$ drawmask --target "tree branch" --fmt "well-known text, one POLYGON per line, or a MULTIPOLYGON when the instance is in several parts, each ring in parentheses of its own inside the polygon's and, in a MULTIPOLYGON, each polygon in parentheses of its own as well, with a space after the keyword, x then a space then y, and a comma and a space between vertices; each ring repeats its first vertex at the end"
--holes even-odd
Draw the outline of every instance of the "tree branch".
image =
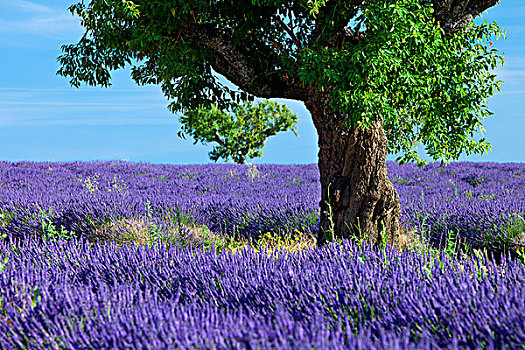
POLYGON ((216 129, 214 130, 215 134, 215 141, 221 146, 225 148, 227 148, 226 145, 225 141, 223 140, 216 129))
POLYGON ((255 143, 253 148, 258 148, 265 145, 266 142, 268 138, 267 136, 266 138, 261 141, 260 141, 256 143, 255 143))
POLYGON ((366 33, 365 31, 354 32, 350 27, 344 27, 337 33, 330 38, 329 45, 337 48, 344 49, 345 43, 349 43, 353 45, 356 45, 360 43, 364 40, 366 33))
POLYGON ((291 29, 282 21, 280 17, 276 15, 274 17, 279 25, 289 34, 292 39, 294 43, 297 47, 300 52, 302 49, 302 47, 300 43, 297 39, 295 35, 291 29))
POLYGON ((309 42, 313 44, 317 42, 326 47, 341 47, 343 41, 357 43, 364 39, 364 32, 359 32, 357 36, 347 26, 351 19, 354 18, 362 4, 363 0, 355 0, 346 2, 333 0, 328 0, 325 5, 319 11, 316 17, 316 21, 315 26, 311 34, 309 42), (330 32, 326 32, 327 22, 329 22, 331 27, 330 32), (343 5, 343 9, 339 8, 343 5))
POLYGON ((439 21, 446 35, 450 35, 463 29, 476 17, 484 11, 491 7, 495 6, 500 0, 433 0, 432 3, 434 10, 434 16, 437 21, 439 21))
POLYGON ((175 42, 172 47, 168 55, 168 59, 170 57, 172 53, 180 38, 182 32, 182 28, 180 29, 179 30, 177 34, 177 38, 176 36, 175 42))
POLYGON ((306 88, 303 88, 298 79, 290 79, 283 81, 278 74, 271 74, 275 71, 268 71, 263 67, 257 66, 252 58, 244 55, 242 50, 233 43, 230 36, 220 33, 218 29, 212 24, 198 24, 194 22, 183 28, 182 37, 185 40, 208 47, 213 52, 212 56, 208 58, 209 62, 215 71, 224 76, 241 89, 255 96, 263 98, 285 98, 297 100, 303 100, 307 94, 306 88))
MULTIPOLYGON (((463 29, 476 17, 489 8, 494 6, 501 0, 432 0, 432 4, 434 9, 434 17, 440 24, 444 31, 445 35, 451 35, 463 29)), ((328 1, 325 6, 321 8, 317 17, 316 25, 311 35, 311 42, 320 41, 324 46, 344 48, 344 42, 350 42, 356 44, 362 42, 366 35, 366 31, 361 31, 355 34, 347 25, 350 19, 343 16, 336 18, 337 22, 334 25, 334 32, 324 39, 322 38, 325 22, 332 12, 335 11, 338 2, 334 1, 328 1)), ((356 0, 350 5, 356 8, 362 4, 362 0, 356 0)), ((352 19, 357 12, 350 12, 352 19)))

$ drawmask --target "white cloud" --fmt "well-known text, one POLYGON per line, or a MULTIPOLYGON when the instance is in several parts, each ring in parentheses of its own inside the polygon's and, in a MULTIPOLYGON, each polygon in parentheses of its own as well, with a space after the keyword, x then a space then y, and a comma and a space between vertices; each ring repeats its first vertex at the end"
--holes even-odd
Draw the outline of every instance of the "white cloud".
POLYGON ((11 1, 4 5, 7 8, 15 9, 22 12, 31 13, 49 13, 53 12, 52 8, 51 8, 47 6, 35 3, 30 1, 24 0, 18 0, 16 1, 11 1))
POLYGON ((21 0, 16 1, 10 1, 3 11, 4 18, 0 20, 0 37, 4 37, 2 41, 4 42, 8 40, 13 43, 24 44, 19 42, 21 35, 26 35, 62 41, 78 37, 83 31, 78 18, 72 16, 67 7, 59 8, 54 8, 29 1, 21 0))

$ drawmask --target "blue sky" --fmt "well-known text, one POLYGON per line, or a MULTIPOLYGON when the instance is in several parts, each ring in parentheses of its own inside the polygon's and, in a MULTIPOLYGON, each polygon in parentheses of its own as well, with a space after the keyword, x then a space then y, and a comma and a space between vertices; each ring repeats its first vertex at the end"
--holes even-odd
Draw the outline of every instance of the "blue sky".
MULTIPOLYGON (((211 148, 178 138, 176 134, 179 129, 178 117, 167 111, 167 101, 157 86, 138 87, 130 77, 129 69, 113 72, 112 86, 108 88, 96 88, 84 86, 79 89, 72 88, 66 79, 55 74, 59 66, 55 59, 61 54, 60 46, 77 42, 83 32, 78 19, 70 14, 67 7, 77 1, 55 0, 0 0, 0 115, 0 160, 15 161, 123 160, 178 164, 210 163, 207 153, 211 148)), ((505 55, 505 64, 494 71, 498 80, 503 80, 502 91, 488 100, 488 107, 494 114, 485 121, 485 137, 492 143, 493 149, 488 155, 464 157, 460 160, 476 161, 525 162, 525 27, 523 20, 525 4, 522 0, 502 0, 501 4, 485 12, 475 23, 495 21, 502 28, 507 29, 507 39, 500 38, 493 46, 505 55)), ((317 136, 309 114, 301 102, 277 100, 286 104, 299 116, 298 137, 289 132, 269 138, 262 158, 255 159, 255 163, 297 164, 317 162, 317 136)))

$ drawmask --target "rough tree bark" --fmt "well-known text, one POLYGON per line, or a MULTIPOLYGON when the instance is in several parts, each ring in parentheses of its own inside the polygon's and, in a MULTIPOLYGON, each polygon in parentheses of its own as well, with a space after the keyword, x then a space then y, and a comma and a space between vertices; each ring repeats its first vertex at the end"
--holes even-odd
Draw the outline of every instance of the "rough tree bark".
POLYGON ((319 147, 318 163, 322 193, 320 204, 321 210, 320 227, 317 239, 318 245, 322 245, 331 240, 333 234, 337 238, 353 238, 364 239, 371 244, 378 244, 384 240, 391 245, 396 243, 400 235, 399 219, 401 215, 399 197, 388 177, 386 166, 386 153, 387 139, 380 119, 367 129, 357 128, 348 128, 342 125, 343 116, 337 116, 329 106, 329 95, 312 90, 311 99, 305 104, 311 114, 318 133, 319 147))

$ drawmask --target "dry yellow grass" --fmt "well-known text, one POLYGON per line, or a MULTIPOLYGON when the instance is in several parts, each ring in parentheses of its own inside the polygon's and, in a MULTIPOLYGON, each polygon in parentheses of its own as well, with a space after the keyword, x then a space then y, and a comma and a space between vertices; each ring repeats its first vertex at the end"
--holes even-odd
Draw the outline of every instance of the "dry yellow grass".
POLYGON ((416 230, 414 229, 407 230, 402 228, 397 242, 396 241, 393 247, 400 251, 411 250, 423 251, 429 248, 424 244, 420 235, 418 235, 416 230))
POLYGON ((125 218, 99 225, 92 238, 97 241, 108 242, 114 242, 120 245, 130 243, 137 243, 145 246, 157 241, 172 242, 178 242, 184 246, 201 247, 211 247, 213 244, 218 251, 224 250, 234 252, 244 248, 250 246, 258 250, 265 248, 269 254, 274 251, 284 249, 291 253, 309 249, 314 249, 316 246, 316 239, 313 234, 296 231, 293 235, 287 235, 283 237, 267 233, 260 239, 256 241, 251 241, 244 239, 229 239, 223 235, 214 233, 204 226, 192 225, 171 225, 163 227, 162 230, 154 227, 144 218, 125 218))
MULTIPOLYGON (((211 232, 206 226, 190 225, 180 225, 174 224, 165 226, 161 229, 149 223, 146 218, 124 218, 119 220, 109 222, 99 226, 94 235, 94 240, 105 242, 114 242, 119 245, 137 243, 146 246, 159 241, 173 243, 178 242, 180 246, 185 247, 190 245, 195 248, 205 247, 210 249, 213 245, 218 252, 223 251, 236 252, 249 246, 259 251, 264 249, 269 255, 277 251, 284 251, 288 254, 317 248, 316 236, 309 232, 301 232, 297 230, 291 233, 282 235, 268 232, 258 240, 234 239, 226 237, 224 235, 211 232)), ((392 246, 399 251, 417 251, 421 252, 428 251, 429 247, 425 244, 415 229, 409 230, 402 229, 398 240, 392 246)))
POLYGON ((145 245, 159 240, 167 242, 173 242, 180 240, 187 244, 191 244, 197 246, 213 242, 219 245, 225 244, 226 240, 222 237, 209 231, 206 227, 202 227, 194 225, 172 225, 164 227, 160 229, 151 225, 145 218, 124 218, 116 221, 112 221, 99 226, 95 232, 94 239, 102 241, 113 241, 120 244, 129 243, 138 243, 145 245))

